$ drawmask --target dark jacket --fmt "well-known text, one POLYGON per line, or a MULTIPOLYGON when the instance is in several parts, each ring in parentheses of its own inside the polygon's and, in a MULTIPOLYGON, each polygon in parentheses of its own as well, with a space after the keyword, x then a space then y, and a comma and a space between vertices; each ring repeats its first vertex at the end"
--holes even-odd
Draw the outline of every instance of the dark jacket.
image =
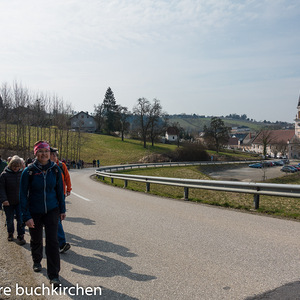
POLYGON ((7 165, 7 164, 4 160, 0 159, 0 175, 2 173, 7 165))
POLYGON ((8 201, 10 205, 15 205, 19 204, 19 190, 20 180, 22 172, 22 169, 17 172, 12 171, 12 170, 7 167, 6 167, 0 176, 0 202, 3 203, 4 201, 8 201))
POLYGON ((49 160, 48 164, 43 166, 36 161, 25 169, 24 170, 21 177, 20 188, 20 197, 21 209, 23 216, 23 221, 25 222, 32 218, 32 214, 44 214, 58 207, 61 214, 66 212, 61 172, 58 166, 49 160))

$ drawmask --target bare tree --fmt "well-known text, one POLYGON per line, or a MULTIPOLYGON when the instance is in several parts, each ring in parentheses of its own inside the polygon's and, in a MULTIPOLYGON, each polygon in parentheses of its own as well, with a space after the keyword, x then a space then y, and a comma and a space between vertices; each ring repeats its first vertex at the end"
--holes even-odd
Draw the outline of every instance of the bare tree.
POLYGON ((151 103, 145 98, 140 98, 137 100, 137 104, 133 107, 133 112, 137 119, 138 128, 143 141, 144 148, 146 148, 147 137, 150 124, 150 117, 151 103))
POLYGON ((275 138, 273 132, 270 130, 262 130, 259 134, 257 138, 257 141, 260 142, 263 148, 263 156, 266 157, 267 157, 267 147, 271 145, 275 138))
POLYGON ((165 127, 161 119, 162 113, 162 107, 159 100, 158 99, 154 99, 152 104, 150 108, 149 117, 150 126, 149 127, 149 134, 152 146, 154 146, 154 141, 162 132, 164 127, 165 127))
POLYGON ((127 107, 119 106, 118 109, 120 128, 121 136, 121 140, 124 141, 124 135, 127 130, 128 130, 129 126, 129 122, 127 121, 129 113, 128 109, 127 107))

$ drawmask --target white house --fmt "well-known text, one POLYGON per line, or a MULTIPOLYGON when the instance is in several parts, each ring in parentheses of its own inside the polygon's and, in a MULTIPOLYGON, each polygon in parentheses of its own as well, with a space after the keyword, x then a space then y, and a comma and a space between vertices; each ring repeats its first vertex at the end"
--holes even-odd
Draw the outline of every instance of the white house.
POLYGON ((172 127, 168 127, 165 135, 165 139, 170 142, 176 142, 178 140, 178 136, 176 128, 172 127))

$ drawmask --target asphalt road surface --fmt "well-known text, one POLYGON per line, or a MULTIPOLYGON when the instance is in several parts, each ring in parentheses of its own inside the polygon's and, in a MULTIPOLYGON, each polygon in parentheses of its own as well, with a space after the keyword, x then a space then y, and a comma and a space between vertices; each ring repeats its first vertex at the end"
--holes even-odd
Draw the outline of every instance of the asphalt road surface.
MULTIPOLYGON (((299 266, 300 254, 300 244, 299 239, 300 223, 245 213, 177 200, 162 198, 112 187, 91 180, 92 169, 70 171, 73 185, 73 193, 67 200, 67 218, 64 222, 67 239, 72 246, 68 252, 61 255, 61 279, 64 287, 102 287, 102 296, 81 296, 80 292, 74 295, 59 296, 59 299, 158 299, 210 299, 300 299, 300 270, 299 266)), ((43 271, 34 275, 40 283, 48 283, 45 267, 46 263, 43 259, 43 271)), ((23 250, 29 265, 32 265, 28 243, 23 250)), ((25 238, 29 241, 28 231, 25 238)), ((58 295, 50 298, 58 299, 58 295)))

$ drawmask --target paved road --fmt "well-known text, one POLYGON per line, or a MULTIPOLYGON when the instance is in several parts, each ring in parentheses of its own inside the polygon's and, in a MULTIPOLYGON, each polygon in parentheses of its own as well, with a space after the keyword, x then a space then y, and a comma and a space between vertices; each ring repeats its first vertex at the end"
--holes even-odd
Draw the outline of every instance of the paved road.
MULTIPOLYGON (((63 284, 68 287, 75 286, 102 286, 102 296, 72 296, 71 299, 158 299, 210 299, 300 299, 300 270, 299 266, 300 254, 300 244, 299 239, 300 223, 228 210, 176 200, 161 198, 112 187, 92 181, 89 177, 93 169, 70 171, 74 189, 67 202, 68 208, 67 219, 64 224, 68 240, 73 247, 62 256, 62 267, 61 276, 63 284)), ((41 282, 47 282, 44 269, 41 274, 36 274, 36 278, 41 282)), ((31 265, 30 253, 27 245, 23 251, 31 265)))

